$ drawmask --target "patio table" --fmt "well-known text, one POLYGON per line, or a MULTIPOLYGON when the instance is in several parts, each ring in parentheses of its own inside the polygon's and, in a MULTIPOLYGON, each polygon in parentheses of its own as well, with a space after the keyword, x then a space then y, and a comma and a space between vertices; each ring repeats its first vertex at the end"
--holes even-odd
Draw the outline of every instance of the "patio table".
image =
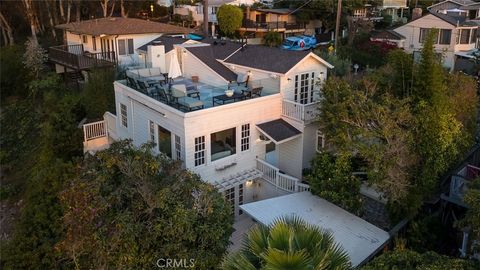
POLYGON ((235 93, 231 96, 230 97, 225 94, 220 95, 216 96, 213 97, 213 106, 218 105, 222 105, 229 101, 233 100, 233 102, 239 101, 241 100, 245 100, 245 95, 241 93, 235 93))

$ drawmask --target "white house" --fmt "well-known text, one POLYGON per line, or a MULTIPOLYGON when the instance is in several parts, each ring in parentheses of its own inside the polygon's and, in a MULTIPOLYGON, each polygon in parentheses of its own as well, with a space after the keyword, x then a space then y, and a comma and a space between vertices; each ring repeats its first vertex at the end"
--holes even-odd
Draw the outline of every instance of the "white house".
MULTIPOLYGON (((417 56, 423 47, 423 42, 431 29, 437 29, 439 33, 436 40, 435 49, 437 53, 443 57, 443 65, 447 68, 453 70, 457 56, 473 50, 476 48, 476 44, 478 37, 479 22, 467 19, 466 17, 452 16, 441 13, 430 13, 392 30, 396 36, 389 41, 397 43, 399 48, 403 48, 404 50, 417 56)), ((392 36, 391 32, 388 36, 392 36)))
POLYGON ((56 28, 64 30, 64 45, 60 46, 55 46, 50 48, 50 60, 56 63, 58 72, 62 72, 66 70, 86 70, 91 69, 94 65, 98 66, 107 65, 112 63, 122 66, 134 65, 145 61, 139 57, 136 49, 154 39, 166 34, 185 34, 189 32, 189 29, 177 26, 132 18, 109 17, 69 23, 56 26, 56 28))
POLYGON ((308 190, 308 186, 301 183, 303 168, 307 168, 315 153, 323 147, 324 139, 316 122, 320 85, 326 78, 328 68, 333 66, 309 51, 288 51, 275 48, 208 39, 201 42, 162 37, 140 49, 149 60, 151 68, 127 71, 128 80, 118 80, 114 84, 117 115, 106 113, 105 120, 84 126, 86 151, 97 149, 108 145, 99 145, 98 141, 108 144, 107 139, 132 139, 134 144, 138 145, 151 141, 157 143, 156 150, 183 163, 184 167, 200 175, 203 180, 216 185, 235 206, 236 215, 242 214, 238 206, 244 203, 299 191, 308 190), (162 84, 147 89, 138 87, 134 80, 143 80, 154 84, 158 79, 163 80, 162 84), (161 74, 174 78, 169 84, 165 84, 161 74))

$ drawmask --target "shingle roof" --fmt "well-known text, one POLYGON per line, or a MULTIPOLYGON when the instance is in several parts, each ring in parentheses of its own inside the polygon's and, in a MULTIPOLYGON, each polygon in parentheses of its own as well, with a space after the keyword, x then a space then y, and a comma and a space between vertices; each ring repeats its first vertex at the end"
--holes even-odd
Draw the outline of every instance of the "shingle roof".
POLYGON ((215 58, 218 59, 223 60, 239 49, 241 48, 242 44, 235 42, 228 41, 209 38, 205 38, 200 42, 211 44, 215 58))
POLYGON ((270 121, 265 123, 257 124, 257 127, 277 143, 281 142, 287 139, 295 136, 301 134, 301 132, 284 120, 282 119, 278 119, 276 120, 270 121))
POLYGON ((177 37, 162 36, 153 40, 146 44, 139 47, 138 50, 144 51, 146 52, 148 48, 149 45, 164 45, 165 47, 165 51, 166 53, 172 50, 173 49, 173 45, 180 44, 181 44, 187 41, 188 39, 177 37))
POLYGON ((455 26, 457 26, 457 24, 460 26, 472 26, 479 25, 474 22, 466 20, 466 17, 459 16, 455 16, 447 15, 442 13, 434 12, 429 13, 455 26))
POLYGON ((297 63, 308 55, 310 51, 291 51, 259 45, 248 45, 225 60, 225 62, 249 67, 283 74, 287 72, 297 64, 297 63))
POLYGON ((227 81, 236 81, 237 75, 220 62, 215 59, 214 52, 212 44, 207 46, 197 46, 185 47, 185 48, 213 70, 227 81))
POLYGON ((99 35, 119 35, 134 34, 157 33, 169 34, 184 33, 190 32, 190 29, 178 26, 162 23, 133 18, 113 17, 108 18, 102 18, 57 25, 56 28, 68 30, 68 31, 80 34, 99 35))
POLYGON ((381 39, 398 40, 404 39, 406 38, 402 35, 398 33, 393 30, 385 30, 381 31, 375 32, 372 34, 372 38, 377 39, 381 39))

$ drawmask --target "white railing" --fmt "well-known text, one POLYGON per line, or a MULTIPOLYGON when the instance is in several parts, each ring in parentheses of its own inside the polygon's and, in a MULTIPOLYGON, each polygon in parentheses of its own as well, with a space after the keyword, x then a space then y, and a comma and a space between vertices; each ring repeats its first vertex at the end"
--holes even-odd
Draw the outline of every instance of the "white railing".
POLYGON ((107 136, 107 129, 106 124, 104 120, 100 121, 99 121, 83 125, 84 137, 84 142, 95 139, 96 138, 103 137, 107 136))
POLYGON ((259 159, 255 159, 257 160, 257 169, 263 174, 263 178, 267 181, 276 186, 276 187, 288 192, 296 192, 309 191, 310 187, 306 184, 302 184, 299 179, 293 177, 286 174, 281 173, 279 169, 263 160, 259 159))
POLYGON ((318 102, 307 104, 302 104, 292 101, 284 99, 282 105, 282 115, 293 119, 299 121, 306 123, 314 121, 317 117, 318 102))

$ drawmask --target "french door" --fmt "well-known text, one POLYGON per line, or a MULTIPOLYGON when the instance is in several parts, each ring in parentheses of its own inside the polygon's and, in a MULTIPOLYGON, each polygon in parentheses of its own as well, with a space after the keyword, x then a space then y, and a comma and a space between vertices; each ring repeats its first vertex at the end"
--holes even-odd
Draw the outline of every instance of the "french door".
POLYGON ((295 102, 299 103, 304 104, 312 103, 314 101, 315 73, 313 72, 306 72, 308 73, 304 73, 295 75, 294 88, 294 98, 295 102))

